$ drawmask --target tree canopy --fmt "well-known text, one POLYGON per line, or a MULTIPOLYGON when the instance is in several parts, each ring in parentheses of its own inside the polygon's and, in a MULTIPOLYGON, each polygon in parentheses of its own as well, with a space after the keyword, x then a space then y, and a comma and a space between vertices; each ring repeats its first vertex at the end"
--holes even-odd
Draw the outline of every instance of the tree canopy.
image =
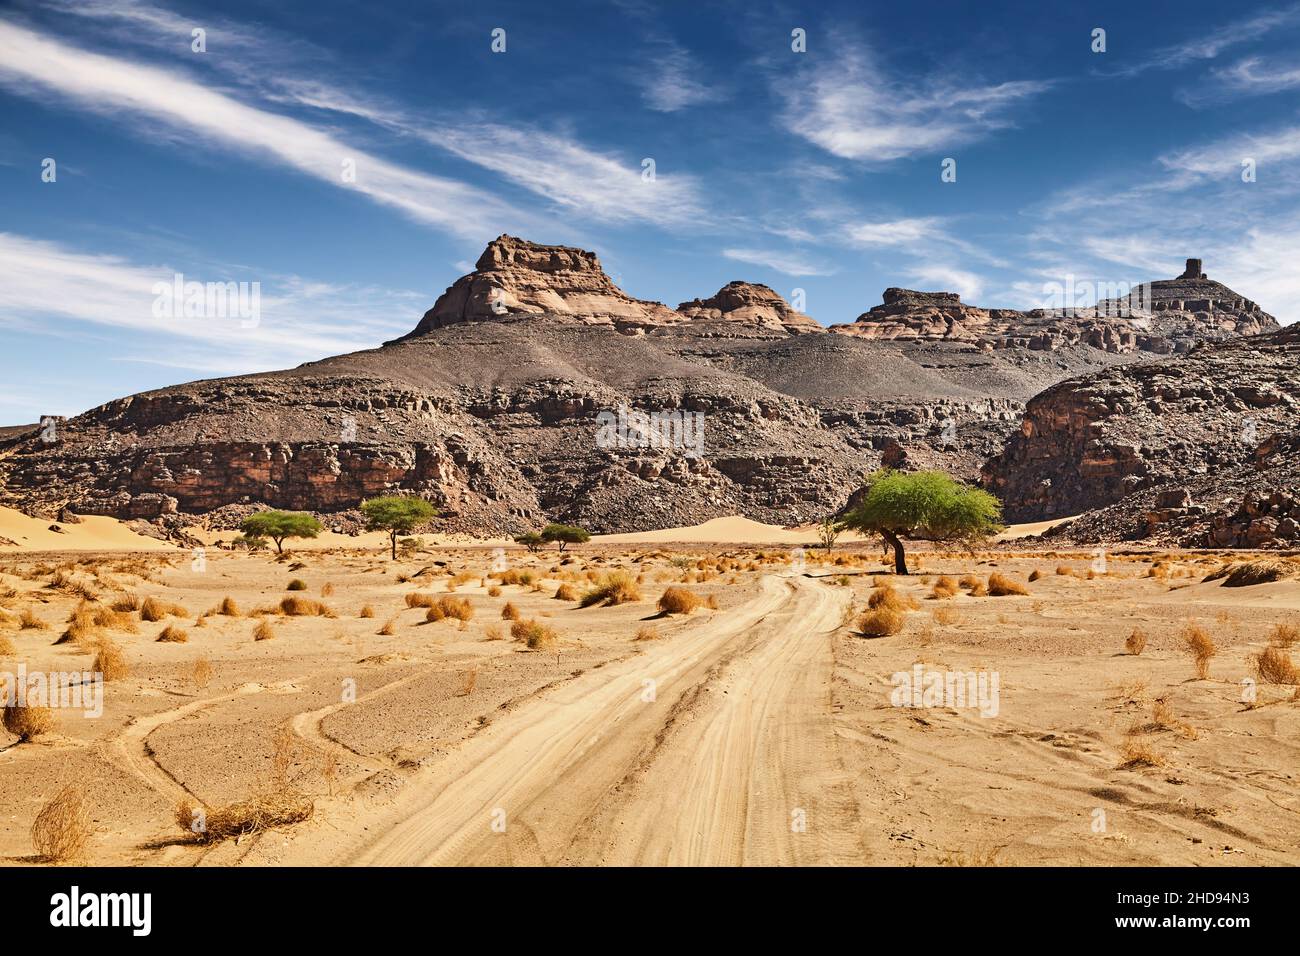
POLYGON ((408 534, 437 515, 437 509, 425 499, 413 496, 384 496, 362 501, 361 510, 366 519, 368 530, 385 530, 390 536, 392 559, 397 558, 397 539, 399 535, 408 534))
POLYGON ((274 541, 278 552, 282 552, 283 541, 289 538, 315 538, 323 528, 322 524, 309 513, 269 510, 248 516, 241 524, 241 531, 246 539, 268 538, 274 541))
POLYGON ((865 533, 878 533, 894 548, 896 574, 908 574, 902 539, 975 542, 1001 531, 1001 505, 997 498, 985 491, 965 485, 940 471, 925 471, 906 473, 885 469, 868 476, 865 494, 859 503, 844 519, 844 526, 865 533))
POLYGON ((573 543, 578 544, 585 543, 590 540, 590 534, 585 530, 579 527, 568 525, 553 523, 547 525, 540 533, 541 539, 546 542, 554 542, 559 544, 559 550, 564 551, 567 544, 573 543))
POLYGON ((531 552, 537 552, 545 542, 541 534, 537 532, 528 532, 514 538, 515 542, 527 548, 531 552))

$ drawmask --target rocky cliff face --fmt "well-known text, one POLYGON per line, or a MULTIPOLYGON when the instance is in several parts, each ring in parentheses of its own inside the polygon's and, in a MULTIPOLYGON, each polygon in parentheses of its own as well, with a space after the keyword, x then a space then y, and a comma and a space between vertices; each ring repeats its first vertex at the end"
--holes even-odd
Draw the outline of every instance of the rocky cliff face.
POLYGON ((743 323, 763 329, 794 334, 824 331, 814 319, 797 311, 782 297, 766 285, 737 281, 732 281, 708 299, 696 299, 680 304, 675 311, 691 319, 714 320, 743 323))
MULTIPOLYGON (((1148 533, 1147 513, 1185 505, 1201 508, 1194 517, 1251 515, 1241 498, 1248 486, 1268 497, 1263 473, 1273 471, 1278 492, 1294 486, 1295 472, 1286 470, 1288 437, 1300 429, 1300 386, 1294 373, 1300 360, 1300 329, 1290 327, 1274 333, 1206 344, 1176 358, 1119 367, 1057 384, 1029 402, 1020 430, 984 468, 984 483, 1007 502, 1008 516, 1014 520, 1041 520, 1129 503, 1110 512, 1109 527, 1095 526, 1088 534, 1112 537, 1148 533), (1197 501, 1182 492, 1194 485, 1197 501)), ((1197 542, 1227 544, 1257 538, 1238 528, 1197 542)))

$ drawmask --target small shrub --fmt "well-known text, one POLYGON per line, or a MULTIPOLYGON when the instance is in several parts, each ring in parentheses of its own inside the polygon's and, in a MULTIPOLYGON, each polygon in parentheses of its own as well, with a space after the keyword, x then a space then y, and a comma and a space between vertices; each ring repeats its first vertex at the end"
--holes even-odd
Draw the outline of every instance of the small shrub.
POLYGON ((361 618, 373 618, 375 613, 374 607, 368 603, 361 608, 358 616, 361 618))
POLYGON ((553 597, 557 600, 568 601, 574 601, 578 600, 578 595, 575 588, 571 584, 565 583, 561 583, 557 589, 553 597))
POLYGON ((659 639, 661 635, 653 626, 646 625, 639 628, 634 638, 635 641, 647 641, 659 639))
POLYGON ((1125 644, 1125 648, 1128 654, 1135 656, 1140 655, 1145 647, 1147 642, 1147 634, 1140 628, 1134 628, 1126 640, 1125 644))
POLYGON ((1038 581, 1042 577, 1041 572, 1037 569, 1032 570, 1028 576, 1028 581, 1032 583, 1038 581))
POLYGON ((30 608, 25 608, 20 612, 19 619, 20 629, 25 630, 47 630, 49 627, 48 623, 36 617, 30 608))
POLYGON ((303 591, 307 590, 307 584, 301 579, 297 578, 290 580, 286 588, 287 591, 303 591))
POLYGON ((993 572, 988 579, 987 588, 990 595, 995 596, 1028 595, 1029 591, 1027 587, 997 572, 993 572))
POLYGON ((1179 634, 1195 664, 1198 679, 1208 679, 1209 673, 1209 662, 1218 653, 1218 647, 1209 632, 1195 622, 1187 622, 1179 634))
POLYGON ((502 587, 495 585, 493 585, 488 588, 487 593, 489 597, 499 597, 502 593, 502 587))
POLYGON ((173 625, 169 624, 160 632, 156 642, 177 643, 186 643, 188 640, 188 635, 186 631, 173 625))
POLYGON ((221 602, 216 612, 219 615, 230 617, 241 617, 241 612, 237 602, 232 598, 226 595, 221 602))
POLYGON ((642 596, 631 573, 622 569, 606 572, 595 587, 584 594, 580 602, 581 607, 590 607, 595 605, 612 606, 641 600, 642 596))
POLYGON ((667 614, 690 614, 700 606, 702 602, 699 596, 688 590, 678 587, 669 587, 663 593, 658 602, 658 609, 667 614))
POLYGON ((520 613, 516 607, 512 602, 506 602, 501 611, 501 618, 504 620, 516 621, 520 619, 520 613))
POLYGON ((394 634, 397 621, 397 617, 392 617, 384 623, 376 633, 381 636, 390 636, 394 634))
POLYGON ((54 717, 52 709, 46 706, 30 704, 22 701, 16 701, 13 705, 6 704, 3 710, 3 726, 6 731, 18 738, 19 742, 27 742, 46 733, 53 727, 54 717))
POLYGON ((92 666, 92 670, 101 674, 104 681, 109 682, 123 679, 129 675, 129 668, 122 650, 115 642, 107 639, 102 639, 97 643, 95 656, 92 666))
POLYGON ((1300 684, 1300 672, 1284 649, 1276 646, 1270 646, 1254 657, 1255 667, 1260 680, 1267 683, 1284 684, 1300 684))
POLYGON ((433 594, 420 592, 410 592, 405 597, 405 603, 408 608, 415 608, 419 607, 428 608, 433 606, 437 603, 437 599, 433 594))
POLYGON ((1135 769, 1143 767, 1160 767, 1166 764, 1165 759, 1159 754, 1146 742, 1131 738, 1126 740, 1121 750, 1121 761, 1117 769, 1135 769))
POLYGON ((959 585, 957 580, 950 576, 945 575, 939 577, 934 583, 931 592, 931 597, 937 600, 949 599, 959 593, 959 585))
POLYGON ((110 605, 114 611, 133 613, 139 611, 141 607, 141 598, 136 592, 124 591, 119 593, 110 605))
POLYGON ((280 613, 287 616, 332 616, 327 607, 321 602, 309 598, 298 596, 287 596, 280 601, 279 606, 280 613))
POLYGON ((255 628, 253 632, 253 637, 255 641, 262 641, 274 639, 276 635, 273 628, 268 620, 262 619, 255 628))
POLYGON ((511 631, 512 638, 516 641, 523 642, 530 650, 547 650, 557 642, 557 636, 554 630, 535 620, 517 620, 512 624, 511 631))
POLYGON ((1290 622, 1275 624, 1269 636, 1269 643, 1277 647, 1288 648, 1300 640, 1300 628, 1290 622))
POLYGON ((289 825, 309 819, 314 811, 314 803, 310 798, 290 790, 279 790, 254 797, 248 800, 209 810, 203 815, 204 827, 195 831, 195 820, 199 819, 192 804, 184 802, 176 809, 175 818, 178 825, 196 840, 203 843, 242 837, 275 827, 289 825))
POLYGON ((140 616, 142 621, 151 622, 159 622, 165 620, 166 616, 188 617, 189 612, 180 605, 161 601, 153 597, 146 597, 142 603, 140 609, 140 616))
POLYGON ((62 863, 82 859, 94 831, 88 802, 76 785, 68 784, 61 789, 41 809, 34 820, 31 831, 32 844, 38 856, 47 863, 62 863))
POLYGON ((860 617, 858 623, 858 632, 870 637, 879 637, 888 636, 899 633, 903 629, 905 621, 905 615, 901 609, 883 604, 869 610, 860 617))

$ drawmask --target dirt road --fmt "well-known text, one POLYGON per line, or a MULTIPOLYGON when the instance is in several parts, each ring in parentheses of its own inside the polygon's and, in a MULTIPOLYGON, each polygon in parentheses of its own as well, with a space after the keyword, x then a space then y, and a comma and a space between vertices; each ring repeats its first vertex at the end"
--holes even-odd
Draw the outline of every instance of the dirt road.
POLYGON ((289 848, 282 862, 327 862, 363 865, 570 864, 806 864, 862 862, 856 804, 838 759, 831 724, 831 635, 839 625, 847 596, 808 577, 766 577, 756 598, 672 639, 647 644, 645 653, 589 672, 520 707, 466 744, 460 751, 412 780, 393 804, 341 821, 325 840, 309 838, 289 848))

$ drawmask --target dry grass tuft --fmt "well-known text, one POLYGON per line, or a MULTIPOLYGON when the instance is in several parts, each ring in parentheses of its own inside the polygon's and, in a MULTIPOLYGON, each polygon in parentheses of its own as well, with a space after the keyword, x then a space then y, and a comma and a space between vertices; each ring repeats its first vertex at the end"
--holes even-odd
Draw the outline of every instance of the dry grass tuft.
POLYGON ((41 809, 34 820, 31 831, 32 844, 38 856, 47 863, 63 863, 81 859, 94 832, 89 804, 82 791, 70 783, 61 789, 41 809))
POLYGON ((1300 641, 1300 627, 1288 622, 1275 624, 1269 636, 1269 643, 1275 647, 1288 648, 1300 641))
POLYGON ((394 635, 397 621, 397 617, 392 617, 386 621, 376 633, 381 636, 389 636, 394 635))
POLYGON ((905 623, 905 615, 902 609, 882 604, 866 612, 858 619, 858 631, 867 637, 881 637, 896 634, 902 631, 905 623))
POLYGON ((415 608, 419 607, 428 608, 433 606, 437 603, 437 599, 432 593, 418 592, 412 592, 405 595, 405 603, 407 608, 415 608))
POLYGON ((959 593, 960 589, 957 579, 947 575, 943 575, 936 580, 931 590, 931 598, 938 600, 944 600, 952 598, 959 593))
POLYGON ((287 596, 281 600, 278 607, 281 614, 288 616, 319 616, 330 617, 334 616, 328 607, 321 602, 313 599, 294 595, 296 596, 287 596))
POLYGON ((202 690, 209 686, 213 676, 214 670, 210 662, 206 657, 201 657, 195 661, 191 671, 191 678, 197 690, 202 690))
POLYGON ((157 642, 174 643, 184 643, 188 642, 188 635, 186 631, 173 625, 168 624, 160 633, 156 640, 157 642))
POLYGON ((19 619, 19 625, 21 630, 47 630, 49 627, 48 623, 36 617, 32 611, 28 606, 20 612, 19 619))
POLYGON ((1267 683, 1295 685, 1300 683, 1300 673, 1287 652, 1278 646, 1269 646, 1253 658, 1256 670, 1260 680, 1267 683))
POLYGON ((596 605, 613 606, 642 600, 642 595, 631 572, 619 569, 607 572, 602 576, 597 586, 585 593, 580 602, 580 606, 585 608, 596 605))
POLYGON ((129 591, 123 591, 118 594, 110 605, 114 611, 132 613, 140 611, 142 602, 140 597, 137 593, 129 591))
POLYGON ((553 598, 557 600, 570 601, 576 601, 579 597, 575 588, 571 584, 563 583, 558 586, 553 598))
POLYGON ((1166 759, 1145 742, 1134 738, 1128 738, 1121 749, 1121 760, 1116 769, 1135 769, 1143 767, 1161 767, 1166 765, 1166 759))
POLYGON ((177 824, 197 841, 204 843, 246 836, 271 828, 299 823, 309 819, 314 811, 314 804, 311 799, 292 790, 279 790, 262 794, 246 800, 200 813, 188 800, 177 807, 175 817, 177 824))
POLYGON ((520 618, 520 613, 516 606, 511 602, 506 602, 501 611, 501 617, 503 620, 518 621, 520 618))
POLYGON ((307 583, 301 579, 295 578, 290 580, 286 588, 287 591, 303 591, 307 590, 307 583))
POLYGON ((164 620, 167 616, 188 617, 189 613, 182 605, 160 601, 153 597, 146 597, 140 607, 140 616, 142 621, 151 622, 159 622, 164 620))
POLYGON ((1207 680, 1209 676, 1209 662, 1218 652, 1217 644, 1207 630, 1197 623, 1189 621, 1185 624, 1180 632, 1180 636, 1189 654, 1193 658, 1198 679, 1207 680))
POLYGON ((511 631, 512 638, 516 641, 525 643, 530 650, 546 650, 554 646, 558 639, 556 632, 552 629, 535 620, 517 620, 512 624, 511 631))
POLYGON ((638 629, 634 638, 635 641, 648 641, 660 639, 661 635, 655 627, 648 625, 644 625, 638 629))
POLYGON ((466 697, 472 694, 476 686, 478 674, 477 668, 472 668, 465 673, 462 683, 462 686, 458 696, 462 696, 466 697))
POLYGON ((101 674, 104 681, 109 682, 123 679, 129 675, 129 668, 121 647, 107 638, 102 638, 97 645, 92 670, 101 674))
POLYGON ((1146 646, 1147 640, 1147 634, 1139 627, 1135 627, 1126 640, 1125 644, 1125 648, 1128 654, 1135 656, 1140 655, 1146 646))
POLYGON ((30 741, 46 733, 53 727, 54 717, 52 709, 41 705, 34 705, 19 700, 12 704, 6 704, 3 710, 3 728, 21 742, 30 741))
POLYGON ((998 572, 994 572, 989 575, 987 586, 988 592, 991 596, 1027 595, 1030 593, 1027 587, 1012 579, 998 572))
POLYGON ((427 609, 426 621, 434 622, 449 618, 454 618, 466 623, 473 618, 473 607, 467 599, 455 597, 451 595, 443 595, 431 606, 427 609))
POLYGON ((663 613, 670 614, 678 613, 685 614, 690 614, 702 604, 701 598, 691 591, 678 587, 669 587, 663 593, 658 602, 658 607, 663 613))
POLYGON ((1037 569, 1033 569, 1028 576, 1028 581, 1032 583, 1038 581, 1042 576, 1041 572, 1037 569))
POLYGON ((268 620, 262 619, 255 628, 253 632, 253 637, 255 641, 261 641, 274 639, 276 635, 273 628, 268 620))
POLYGON ((241 617, 241 611, 237 603, 232 597, 225 596, 215 612, 221 616, 234 617, 241 617))

